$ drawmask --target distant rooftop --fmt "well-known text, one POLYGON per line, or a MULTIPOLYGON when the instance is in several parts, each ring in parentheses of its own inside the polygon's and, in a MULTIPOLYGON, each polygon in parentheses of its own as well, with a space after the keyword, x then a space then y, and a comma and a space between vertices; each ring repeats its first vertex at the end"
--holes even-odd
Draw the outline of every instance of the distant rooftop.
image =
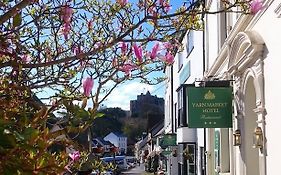
POLYGON ((111 132, 114 134, 119 137, 126 137, 123 133, 119 132, 111 132))
POLYGON ((97 140, 104 145, 109 145, 113 144, 109 141, 106 141, 102 138, 100 137, 95 138, 93 140, 93 142, 96 146, 98 144, 97 141, 97 140))

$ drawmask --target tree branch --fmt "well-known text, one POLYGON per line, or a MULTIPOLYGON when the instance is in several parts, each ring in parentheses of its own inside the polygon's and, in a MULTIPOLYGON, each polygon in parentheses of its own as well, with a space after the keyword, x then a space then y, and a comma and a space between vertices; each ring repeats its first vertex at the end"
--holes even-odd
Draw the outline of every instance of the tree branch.
POLYGON ((1 16, 0 17, 0 25, 2 25, 4 23, 16 14, 18 13, 18 11, 24 8, 34 2, 32 1, 34 0, 24 0, 22 1, 13 7, 7 12, 1 16))

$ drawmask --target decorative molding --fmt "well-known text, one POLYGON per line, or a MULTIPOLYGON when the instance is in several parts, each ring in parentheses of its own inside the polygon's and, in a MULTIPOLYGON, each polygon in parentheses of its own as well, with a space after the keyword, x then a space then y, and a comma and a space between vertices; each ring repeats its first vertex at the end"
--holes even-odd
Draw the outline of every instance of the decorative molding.
POLYGON ((274 11, 277 16, 277 18, 280 18, 281 16, 281 2, 274 11))
POLYGON ((262 38, 257 32, 253 31, 245 31, 247 32, 242 32, 238 33, 236 37, 234 39, 229 49, 228 56, 229 60, 228 67, 228 71, 232 74, 237 73, 235 72, 240 71, 244 72, 244 71, 247 67, 251 67, 255 63, 257 59, 262 57, 263 52, 264 48, 264 42, 262 38))
POLYGON ((261 115, 259 114, 266 115, 267 114, 266 109, 263 107, 257 107, 257 108, 253 110, 257 115, 261 115))

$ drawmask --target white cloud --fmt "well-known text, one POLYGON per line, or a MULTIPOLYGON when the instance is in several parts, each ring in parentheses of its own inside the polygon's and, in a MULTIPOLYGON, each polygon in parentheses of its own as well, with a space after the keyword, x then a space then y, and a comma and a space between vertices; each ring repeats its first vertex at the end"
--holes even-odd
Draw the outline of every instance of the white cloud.
POLYGON ((108 107, 119 107, 125 110, 129 110, 130 108, 130 100, 134 100, 138 97, 136 96, 142 94, 140 93, 145 93, 148 91, 152 92, 155 88, 155 86, 153 86, 137 82, 130 82, 123 84, 114 90, 109 96, 105 102, 104 105, 108 107))
MULTIPOLYGON (((112 92, 103 103, 106 107, 119 107, 124 110, 130 110, 130 100, 135 100, 137 99, 137 95, 139 95, 142 93, 146 94, 147 91, 150 91, 151 95, 156 95, 159 97, 163 97, 165 88, 163 87, 165 86, 162 82, 158 85, 149 85, 135 81, 129 81, 122 84, 121 84, 115 89, 112 92)), ((49 90, 48 91, 44 91, 38 94, 40 98, 44 97, 48 97, 51 93, 53 91, 49 90)), ((87 105, 86 109, 88 108, 92 108, 93 104, 91 99, 87 100, 87 105)), ((112 82, 108 82, 105 87, 111 87, 115 84, 112 82)), ((52 100, 44 100, 44 103, 51 105, 52 100)), ((80 101, 75 101, 74 104, 78 104, 80 105, 83 103, 80 101)), ((94 86, 93 92, 95 92, 97 87, 98 86, 94 86)), ((81 88, 81 93, 83 93, 82 86, 81 88)))

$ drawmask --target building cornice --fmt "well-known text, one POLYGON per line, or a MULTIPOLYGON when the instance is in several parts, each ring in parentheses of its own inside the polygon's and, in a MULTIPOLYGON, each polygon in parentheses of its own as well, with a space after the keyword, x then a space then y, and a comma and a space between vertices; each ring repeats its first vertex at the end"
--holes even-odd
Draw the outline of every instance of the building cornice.
POLYGON ((264 13, 265 13, 274 0, 265 0, 263 6, 265 7, 264 8, 254 15, 241 15, 240 17, 233 27, 225 42, 220 50, 218 55, 216 59, 212 65, 209 69, 205 74, 205 77, 216 76, 219 72, 220 69, 227 58, 230 47, 233 41, 239 32, 251 30, 264 13))

